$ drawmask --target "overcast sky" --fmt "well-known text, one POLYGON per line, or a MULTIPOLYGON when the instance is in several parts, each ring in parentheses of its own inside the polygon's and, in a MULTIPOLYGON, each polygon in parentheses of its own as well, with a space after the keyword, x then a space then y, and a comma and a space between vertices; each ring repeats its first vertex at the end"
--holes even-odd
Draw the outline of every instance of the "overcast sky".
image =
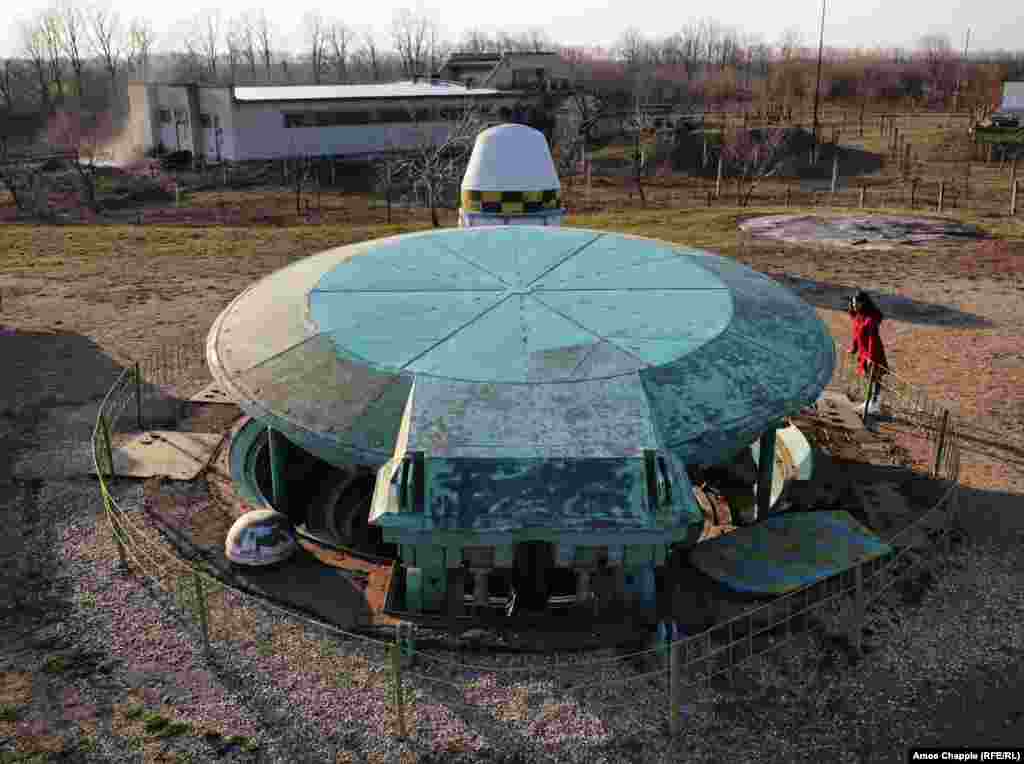
MULTIPOLYGON (((592 0, 520 0, 514 3, 482 2, 478 0, 451 0, 444 4, 425 4, 433 10, 445 38, 456 41, 467 28, 504 29, 514 34, 533 26, 543 28, 553 40, 570 45, 611 45, 626 27, 634 26, 647 36, 663 36, 704 15, 772 44, 789 28, 797 28, 807 45, 816 43, 820 0, 757 2, 753 0, 724 0, 701 6, 663 0, 635 0, 603 4, 592 0)), ((840 47, 913 46, 923 34, 948 34, 956 49, 963 49, 965 29, 971 29, 971 49, 1024 49, 1024 2, 1009 0, 932 0, 928 2, 883 2, 879 0, 831 0, 826 17, 826 44, 840 47)), ((305 0, 263 6, 286 48, 296 49, 301 46, 301 17, 306 10, 317 9, 326 17, 333 16, 356 28, 374 30, 381 47, 390 46, 390 22, 395 8, 415 7, 413 2, 334 3, 317 5, 305 0)), ((181 37, 184 22, 206 8, 216 7, 225 18, 259 7, 253 0, 220 0, 216 5, 206 2, 158 2, 154 0, 107 0, 125 19, 138 15, 150 18, 157 32, 160 50, 175 45, 181 37)), ((22 0, 8 5, 7 22, 0 31, 0 55, 20 53, 19 21, 51 5, 53 0, 22 0)))

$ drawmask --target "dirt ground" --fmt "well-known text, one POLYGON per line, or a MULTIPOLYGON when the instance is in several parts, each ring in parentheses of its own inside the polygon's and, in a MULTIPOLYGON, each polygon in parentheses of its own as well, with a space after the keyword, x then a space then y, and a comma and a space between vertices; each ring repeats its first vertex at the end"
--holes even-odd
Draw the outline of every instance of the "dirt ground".
MULTIPOLYGON (((0 341, 5 367, 0 377, 0 450, 11 457, 0 458, 0 500, 8 533, 0 538, 0 554, 6 573, 0 606, 22 603, 0 612, 4 634, 20 635, 0 647, 1 704, 17 706, 32 694, 52 698, 68 680, 43 668, 53 649, 73 650, 74 638, 46 638, 47 629, 59 631, 69 605, 54 582, 61 566, 53 551, 28 562, 20 558, 26 543, 45 551, 48 505, 38 497, 57 490, 79 502, 95 502, 95 482, 54 473, 18 471, 19 455, 45 452, 47 442, 59 441, 63 448, 84 447, 99 401, 125 363, 151 353, 154 345, 201 347, 214 317, 250 283, 293 259, 336 245, 429 226, 425 213, 402 211, 390 227, 365 197, 352 196, 318 224, 231 226, 195 225, 0 226, 0 341)), ((887 316, 881 330, 891 365, 899 376, 926 387, 932 398, 948 402, 963 424, 964 522, 975 541, 1014 558, 1010 587, 1024 588, 1024 379, 1024 222, 966 219, 999 236, 988 242, 880 252, 864 252, 748 242, 735 233, 740 216, 779 209, 637 210, 622 196, 603 213, 569 216, 566 225, 616 229, 714 249, 749 264, 788 285, 813 304, 836 338, 846 343, 850 326, 842 306, 854 288, 870 290, 887 316)), ((900 698, 912 708, 898 725, 881 714, 861 735, 873 740, 850 761, 882 761, 916 740, 950 744, 990 745, 997 741, 1024 740, 1021 698, 1010 689, 1021 677, 1024 653, 1013 652, 1009 670, 978 662, 956 679, 871 676, 880 697, 900 698), (929 694, 925 681, 942 684, 947 691, 929 694)), ((119 702, 118 668, 96 655, 91 666, 107 667, 96 682, 108 684, 111 703, 119 702)), ((268 191, 259 203, 287 210, 289 194, 268 191)), ((37 741, 36 751, 62 750, 52 729, 37 741)), ((229 200, 217 195, 191 200, 202 209, 217 209, 229 200)), ((12 740, 14 722, 0 721, 0 750, 12 740)), ((1019 632, 1022 605, 999 628, 1019 632)), ((994 639, 992 630, 980 629, 974 639, 994 639)), ((841 712, 829 722, 845 728, 841 712)))

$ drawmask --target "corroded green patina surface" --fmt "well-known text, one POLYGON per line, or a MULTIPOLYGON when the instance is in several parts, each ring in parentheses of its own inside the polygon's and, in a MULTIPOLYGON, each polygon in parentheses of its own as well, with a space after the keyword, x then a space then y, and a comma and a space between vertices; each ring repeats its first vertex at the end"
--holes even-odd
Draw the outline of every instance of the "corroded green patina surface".
POLYGON ((227 308, 212 328, 207 351, 216 380, 239 397, 243 408, 305 449, 333 463, 380 465, 394 455, 408 405, 408 450, 424 452, 431 473, 427 513, 378 518, 409 543, 420 543, 432 533, 442 540, 541 536, 545 533, 628 534, 633 544, 689 538, 702 520, 686 476, 686 463, 719 463, 754 441, 765 428, 815 399, 832 375, 833 341, 813 310, 785 287, 729 259, 662 242, 579 229, 526 226, 432 231, 343 247, 302 261, 256 284, 227 308), (648 448, 665 456, 674 489, 671 505, 649 516, 644 483, 630 478, 648 448))

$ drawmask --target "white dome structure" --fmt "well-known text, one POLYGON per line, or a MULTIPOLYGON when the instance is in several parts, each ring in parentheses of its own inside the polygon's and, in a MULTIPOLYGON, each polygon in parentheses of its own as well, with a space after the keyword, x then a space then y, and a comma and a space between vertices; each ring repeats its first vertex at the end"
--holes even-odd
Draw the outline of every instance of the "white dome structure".
POLYGON ((236 520, 228 532, 225 543, 225 555, 232 563, 250 566, 262 566, 275 564, 289 558, 296 550, 296 542, 286 515, 271 509, 249 511, 236 520))
POLYGON ((544 134, 526 125, 502 124, 485 130, 478 135, 461 187, 461 204, 459 223, 461 227, 519 224, 540 225, 559 225, 564 212, 560 199, 560 182, 544 134))

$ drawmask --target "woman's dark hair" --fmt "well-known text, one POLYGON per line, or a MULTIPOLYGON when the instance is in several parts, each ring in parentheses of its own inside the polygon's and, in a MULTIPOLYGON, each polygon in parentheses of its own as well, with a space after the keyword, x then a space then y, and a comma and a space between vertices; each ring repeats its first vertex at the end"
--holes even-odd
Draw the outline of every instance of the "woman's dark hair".
POLYGON ((878 320, 882 319, 883 315, 877 305, 867 292, 858 289, 854 297, 860 307, 861 312, 868 314, 874 314, 878 320))

